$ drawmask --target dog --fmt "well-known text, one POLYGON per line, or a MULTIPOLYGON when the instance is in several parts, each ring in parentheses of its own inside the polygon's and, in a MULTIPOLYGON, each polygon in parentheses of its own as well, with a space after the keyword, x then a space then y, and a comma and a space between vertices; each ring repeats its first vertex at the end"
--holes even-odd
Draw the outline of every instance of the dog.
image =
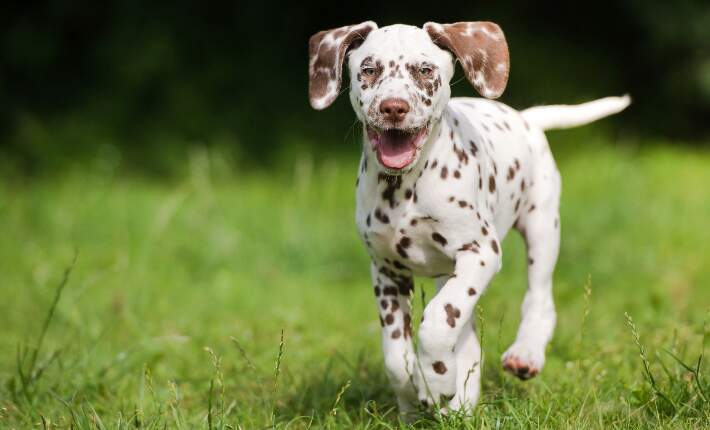
POLYGON ((575 106, 539 106, 519 112, 495 100, 506 88, 510 66, 508 48, 502 29, 492 22, 427 23, 421 28, 399 24, 379 28, 373 21, 319 32, 309 40, 309 100, 315 110, 327 108, 339 95, 345 61, 350 71, 350 101, 363 129, 363 149, 357 182, 356 225, 371 259, 370 271, 380 320, 385 367, 401 413, 407 415, 421 409, 437 407, 443 414, 455 411, 470 415, 480 396, 481 350, 473 326, 474 307, 501 266, 501 242, 512 226, 524 237, 527 253, 528 285, 516 340, 502 356, 502 367, 522 380, 536 376, 544 367, 546 346, 551 339, 556 320, 551 286, 560 243, 560 176, 543 131, 578 126, 624 110, 630 103, 629 96, 610 97, 575 106), (425 306, 418 332, 418 348, 413 350, 411 304, 414 275, 435 278, 437 293, 425 306), (449 84, 454 72, 455 60, 462 65, 466 77, 483 98, 451 98, 449 84))

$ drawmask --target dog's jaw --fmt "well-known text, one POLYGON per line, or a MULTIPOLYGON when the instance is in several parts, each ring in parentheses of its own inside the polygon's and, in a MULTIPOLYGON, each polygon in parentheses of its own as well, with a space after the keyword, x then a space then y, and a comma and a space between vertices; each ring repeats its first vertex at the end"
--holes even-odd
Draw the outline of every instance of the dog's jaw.
POLYGON ((383 152, 381 136, 367 124, 363 124, 363 149, 365 156, 373 162, 377 167, 377 171, 385 174, 389 176, 405 176, 416 173, 420 170, 418 166, 427 158, 431 148, 440 135, 440 128, 441 118, 430 119, 423 127, 416 130, 411 142, 411 151, 407 154, 401 155, 397 154, 395 158, 389 158, 383 152), (400 161, 402 164, 395 164, 400 161))

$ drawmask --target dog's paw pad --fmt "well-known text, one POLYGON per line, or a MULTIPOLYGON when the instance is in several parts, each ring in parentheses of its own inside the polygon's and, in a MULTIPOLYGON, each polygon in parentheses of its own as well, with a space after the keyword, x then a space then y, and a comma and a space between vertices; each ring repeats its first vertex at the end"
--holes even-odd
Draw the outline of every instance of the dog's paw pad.
POLYGON ((531 366, 523 361, 517 357, 513 356, 508 356, 503 362, 503 368, 515 376, 522 380, 527 380, 535 376, 539 373, 539 369, 531 366))
POLYGON ((521 343, 515 343, 504 354, 502 360, 502 366, 504 369, 522 380, 527 380, 539 374, 543 367, 545 359, 543 350, 530 348, 529 346, 521 343))

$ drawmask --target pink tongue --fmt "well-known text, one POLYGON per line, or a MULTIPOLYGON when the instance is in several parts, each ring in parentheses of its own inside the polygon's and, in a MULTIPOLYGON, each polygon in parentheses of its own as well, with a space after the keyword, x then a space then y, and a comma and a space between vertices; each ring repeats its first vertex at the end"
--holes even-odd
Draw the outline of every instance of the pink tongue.
POLYGON ((379 137, 379 142, 377 146, 377 152, 380 162, 387 167, 395 169, 400 169, 405 167, 412 162, 416 154, 415 135, 392 132, 383 132, 379 137))

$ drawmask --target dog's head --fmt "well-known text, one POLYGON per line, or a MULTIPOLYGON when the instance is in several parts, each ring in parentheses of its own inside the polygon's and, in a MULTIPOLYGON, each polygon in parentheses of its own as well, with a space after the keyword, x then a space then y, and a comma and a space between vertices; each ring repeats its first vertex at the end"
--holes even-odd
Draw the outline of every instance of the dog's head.
POLYGON ((426 23, 423 28, 397 24, 378 29, 374 22, 368 22, 320 32, 311 37, 309 44, 309 96, 312 107, 319 110, 327 107, 337 98, 341 87, 343 63, 347 60, 350 73, 350 99, 359 120, 364 124, 371 149, 375 152, 380 163, 390 174, 406 172, 415 164, 432 128, 441 116, 450 96, 449 84, 454 72, 453 54, 461 64, 468 79, 483 97, 498 98, 506 87, 509 70, 509 55, 504 35, 499 26, 489 22, 463 22, 452 24, 426 23))

